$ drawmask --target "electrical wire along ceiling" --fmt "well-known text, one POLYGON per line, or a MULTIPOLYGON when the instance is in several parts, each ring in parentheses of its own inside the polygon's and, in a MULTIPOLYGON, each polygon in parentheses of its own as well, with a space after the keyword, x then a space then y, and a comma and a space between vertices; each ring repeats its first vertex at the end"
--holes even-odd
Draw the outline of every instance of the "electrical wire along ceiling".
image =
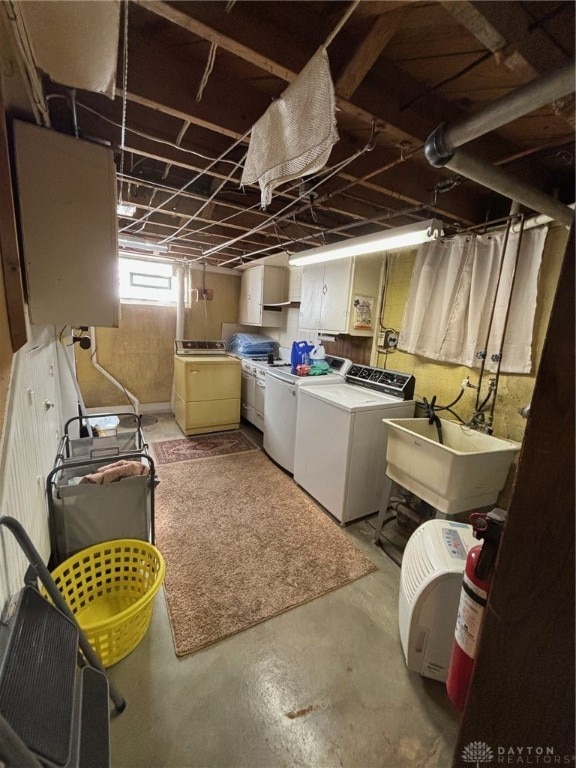
MULTIPOLYGON (((165 258, 234 267, 268 255, 299 252, 437 218, 452 232, 508 214, 514 198, 527 213, 545 213, 569 225, 572 213, 565 207, 574 202, 574 2, 565 2, 341 2, 250 2, 152 2, 142 0, 116 4, 117 14, 106 22, 115 25, 118 40, 114 89, 78 84, 59 67, 52 77, 47 64, 34 61, 42 87, 44 122, 54 129, 113 146, 116 159, 121 253, 160 253, 165 258)), ((73 6, 103 4, 32 2, 23 5, 72 14, 73 6)), ((84 70, 102 65, 97 50, 78 48, 84 70)))

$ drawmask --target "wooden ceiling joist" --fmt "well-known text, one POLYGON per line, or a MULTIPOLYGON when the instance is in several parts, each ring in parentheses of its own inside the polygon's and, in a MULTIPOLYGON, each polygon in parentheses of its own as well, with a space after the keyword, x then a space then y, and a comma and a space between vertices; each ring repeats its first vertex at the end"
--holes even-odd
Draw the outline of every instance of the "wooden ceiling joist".
MULTIPOLYGON (((299 74, 267 58, 256 51, 200 22, 160 0, 135 0, 140 6, 174 24, 204 39, 214 43, 224 50, 240 58, 287 83, 293 82, 299 74)), ((350 102, 336 91, 338 108, 350 116, 370 126, 380 122, 378 117, 369 111, 350 102)), ((411 137, 400 131, 394 126, 386 124, 386 129, 389 134, 396 134, 395 138, 399 141, 404 140, 411 140, 418 141, 417 137, 411 137)))
POLYGON ((349 61, 335 84, 335 92, 346 100, 349 100, 395 34, 399 24, 399 12, 383 14, 377 17, 369 32, 349 61))

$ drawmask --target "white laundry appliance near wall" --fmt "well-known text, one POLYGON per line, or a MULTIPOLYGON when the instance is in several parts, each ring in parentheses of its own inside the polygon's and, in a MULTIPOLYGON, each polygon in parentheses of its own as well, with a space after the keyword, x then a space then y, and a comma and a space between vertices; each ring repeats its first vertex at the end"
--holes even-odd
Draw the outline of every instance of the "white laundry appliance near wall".
POLYGON ((296 425, 294 471, 294 480, 324 507, 343 525, 378 511, 388 478, 385 473, 387 428, 382 419, 402 415, 413 416, 415 405, 412 399, 414 390, 414 377, 410 374, 353 364, 339 383, 323 386, 305 387, 300 391, 296 425))
POLYGON ((327 386, 344 382, 343 374, 353 365, 349 359, 326 355, 325 362, 330 366, 330 372, 320 375, 299 376, 290 372, 290 367, 268 369, 266 373, 266 406, 264 418, 264 450, 275 462, 290 473, 294 473, 294 465, 296 434, 296 425, 298 406, 303 389, 327 386))
POLYGON ((243 358, 241 362, 242 378, 242 385, 241 390, 242 394, 241 411, 241 416, 261 431, 265 430, 265 419, 266 403, 269 399, 266 394, 267 372, 275 367, 290 369, 290 363, 281 359, 274 359, 270 361, 250 358, 243 358))

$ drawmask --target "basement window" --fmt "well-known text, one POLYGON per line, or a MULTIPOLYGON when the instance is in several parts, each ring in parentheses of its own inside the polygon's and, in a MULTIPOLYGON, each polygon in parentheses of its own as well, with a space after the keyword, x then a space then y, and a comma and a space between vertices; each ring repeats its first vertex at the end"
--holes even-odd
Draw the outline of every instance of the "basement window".
POLYGON ((166 304, 175 304, 177 300, 177 287, 172 265, 164 262, 119 257, 120 301, 148 303, 152 302, 166 304))

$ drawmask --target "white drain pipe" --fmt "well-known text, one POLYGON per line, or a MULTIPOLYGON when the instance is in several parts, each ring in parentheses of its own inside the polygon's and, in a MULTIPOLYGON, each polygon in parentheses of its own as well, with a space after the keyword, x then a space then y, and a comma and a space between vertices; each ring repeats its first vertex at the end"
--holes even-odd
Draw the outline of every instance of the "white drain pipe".
MULTIPOLYGON (((75 368, 75 361, 73 361, 75 353, 73 344, 70 347, 70 352, 61 339, 58 349, 58 354, 62 354, 67 365, 76 394, 80 410, 82 417, 86 417, 87 413, 85 403, 83 397, 77 378, 75 368)), ((72 338, 72 332, 69 337, 72 338)))
POLYGON ((98 363, 97 357, 96 338, 96 328, 91 326, 90 331, 91 346, 90 344, 91 358, 91 364, 106 378, 126 395, 130 401, 135 411, 136 415, 140 416, 140 404, 138 398, 128 390, 116 379, 98 363))
MULTIPOLYGON (((185 269, 183 265, 178 265, 175 271, 177 282, 177 295, 176 318, 175 339, 180 340, 184 339, 185 327, 185 269)), ((172 413, 175 413, 175 384, 173 378, 171 397, 171 407, 172 413)))

